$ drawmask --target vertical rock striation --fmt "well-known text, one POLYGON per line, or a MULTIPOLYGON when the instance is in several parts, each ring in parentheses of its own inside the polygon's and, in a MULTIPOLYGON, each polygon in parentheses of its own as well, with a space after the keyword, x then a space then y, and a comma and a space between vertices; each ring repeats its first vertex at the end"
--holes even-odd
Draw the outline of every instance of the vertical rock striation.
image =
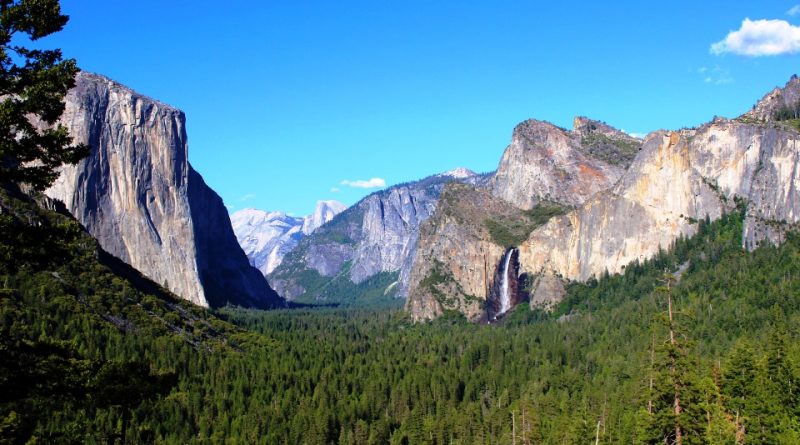
POLYGON ((100 243, 104 249, 183 298, 203 306, 220 306, 228 303, 259 307, 277 305, 281 301, 260 274, 249 265, 234 236, 222 201, 188 164, 185 116, 180 110, 143 96, 102 76, 83 72, 78 74, 75 87, 68 93, 62 121, 76 141, 87 143, 92 149, 90 155, 76 165, 64 167, 59 179, 45 194, 64 202, 69 210, 100 243))

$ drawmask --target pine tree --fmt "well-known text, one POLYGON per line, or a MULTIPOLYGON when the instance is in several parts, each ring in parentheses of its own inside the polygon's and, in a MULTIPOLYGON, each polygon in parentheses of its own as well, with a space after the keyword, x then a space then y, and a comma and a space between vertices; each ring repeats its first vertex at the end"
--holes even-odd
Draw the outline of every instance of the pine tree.
POLYGON ((0 104, 0 180, 27 183, 37 190, 44 190, 56 179, 58 167, 66 163, 75 163, 89 153, 85 145, 74 145, 66 127, 56 123, 64 111, 64 98, 67 91, 73 86, 78 69, 74 59, 63 60, 60 49, 47 50, 29 49, 15 44, 22 36, 34 41, 61 30, 68 20, 66 15, 61 14, 58 0, 0 0, 0 97, 4 98, 0 104))
POLYGON ((640 424, 641 431, 639 436, 643 443, 654 444, 687 445, 704 443, 706 424, 701 407, 701 394, 697 385, 696 364, 688 349, 689 343, 682 334, 673 305, 673 286, 676 279, 670 274, 665 274, 662 278, 663 286, 656 289, 656 293, 667 301, 667 312, 657 317, 661 324, 659 331, 667 338, 657 343, 652 366, 653 379, 652 388, 646 414, 642 416, 640 424))

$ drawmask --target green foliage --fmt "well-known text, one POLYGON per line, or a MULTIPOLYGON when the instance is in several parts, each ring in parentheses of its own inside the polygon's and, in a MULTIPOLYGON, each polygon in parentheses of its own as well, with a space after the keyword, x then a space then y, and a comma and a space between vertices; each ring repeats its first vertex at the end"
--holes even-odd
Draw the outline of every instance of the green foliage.
POLYGON ((785 123, 795 129, 799 131, 800 131, 800 118, 796 118, 792 119, 788 119, 783 121, 785 123))
POLYGON ((457 300, 450 294, 455 293, 461 296, 469 303, 476 303, 483 304, 484 300, 465 292, 461 285, 446 268, 445 264, 435 259, 434 259, 431 267, 426 275, 420 283, 418 288, 426 290, 433 296, 446 312, 451 310, 455 310, 457 306, 457 300))
POLYGON ((506 247, 515 247, 520 245, 530 234, 534 229, 542 225, 555 216, 564 214, 568 209, 557 204, 544 202, 531 209, 524 211, 520 217, 512 217, 502 218, 498 217, 488 218, 484 219, 484 224, 488 231, 493 242, 498 245, 506 247))
POLYGON ((177 374, 182 368, 175 359, 187 360, 201 351, 229 351, 245 347, 267 348, 273 344, 209 315, 202 309, 177 300, 165 291, 99 250, 95 241, 84 232, 75 220, 53 212, 40 210, 34 203, 13 189, 0 189, 0 353, 0 442, 25 443, 28 439, 46 443, 80 443, 91 440, 111 440, 124 434, 143 439, 151 429, 140 417, 176 383, 177 374), (136 429, 125 428, 133 419, 136 429))
MULTIPOLYGON (((0 437, 34 437, 41 442, 114 442, 123 431, 132 443, 395 444, 594 443, 595 437, 603 444, 661 443, 678 421, 686 443, 798 443, 800 368, 800 238, 791 235, 781 247, 764 246, 749 254, 741 249, 742 214, 732 214, 712 224, 701 220, 697 237, 682 239, 650 261, 629 266, 624 273, 569 286, 567 299, 551 314, 519 306, 500 325, 474 325, 454 311, 429 324, 411 324, 398 308, 321 307, 267 312, 228 308, 212 316, 199 308, 170 299, 163 291, 145 292, 97 261, 95 244, 68 219, 4 197, 0 231, 0 327, 3 341, 0 386, 0 437), (684 271, 671 288, 678 345, 668 344, 665 295, 658 291, 665 272, 684 271), (678 382, 684 417, 669 414, 678 382), (134 375, 130 395, 125 388, 127 374, 134 375), (9 367, 31 370, 27 373, 12 372, 9 367), (39 383, 22 384, 14 377, 39 383)), ((440 288, 448 279, 441 273, 429 279, 440 288)))
POLYGON ((66 127, 56 123, 64 109, 63 97, 74 84, 74 78, 78 70, 74 60, 63 60, 60 50, 29 49, 16 44, 22 39, 36 40, 61 30, 68 20, 67 16, 61 14, 58 0, 1 0, 0 5, 0 94, 3 98, 0 104, 0 179, 5 181, 24 182, 39 190, 47 188, 57 177, 56 169, 64 163, 74 163, 88 154, 88 148, 83 145, 71 146, 72 140, 66 127), (45 128, 36 125, 35 120, 41 121, 45 128))
POLYGON ((608 135, 597 132, 593 132, 582 138, 581 145, 593 156, 611 164, 624 166, 629 165, 641 148, 641 142, 637 141, 633 139, 610 137, 608 135))
POLYGON ((324 277, 313 269, 304 269, 293 275, 295 282, 304 288, 305 292, 293 300, 294 303, 356 306, 391 305, 396 302, 397 283, 399 272, 381 272, 370 277, 360 283, 353 283, 350 278, 350 272, 351 262, 346 262, 339 273, 334 277, 324 277))
POLYGON ((800 119, 800 101, 792 106, 785 105, 779 109, 773 114, 773 118, 778 121, 785 121, 796 120, 800 119))

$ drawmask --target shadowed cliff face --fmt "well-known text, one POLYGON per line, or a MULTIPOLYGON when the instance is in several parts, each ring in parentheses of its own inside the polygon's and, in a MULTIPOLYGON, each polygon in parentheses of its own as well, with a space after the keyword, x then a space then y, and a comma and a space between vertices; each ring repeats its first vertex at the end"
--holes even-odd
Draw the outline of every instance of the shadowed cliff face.
POLYGON ((221 198, 205 184, 201 176, 189 166, 189 201, 194 230, 194 241, 196 245, 198 272, 208 303, 211 307, 219 307, 231 304, 257 308, 266 308, 283 306, 283 301, 269 285, 259 270, 250 266, 247 258, 236 240, 227 211, 221 198))
POLYGON ((507 250, 500 262, 493 266, 494 270, 493 284, 486 302, 486 321, 491 322, 496 320, 507 312, 503 310, 503 293, 507 291, 510 305, 510 309, 520 303, 524 297, 520 284, 518 255, 519 255, 517 248, 512 250, 507 250), (508 288, 504 289, 503 281, 505 276, 508 288), (508 256, 508 261, 506 264, 506 256, 508 256))
POLYGON ((141 95, 104 77, 87 73, 78 73, 75 86, 66 96, 66 108, 61 120, 76 141, 87 143, 92 149, 90 155, 76 165, 63 167, 60 178, 45 194, 65 202, 69 210, 100 243, 105 250, 183 298, 204 306, 230 303, 262 307, 279 303, 278 299, 257 271, 253 274, 231 231, 227 213, 218 196, 206 186, 202 179, 188 164, 185 119, 181 111, 141 95))

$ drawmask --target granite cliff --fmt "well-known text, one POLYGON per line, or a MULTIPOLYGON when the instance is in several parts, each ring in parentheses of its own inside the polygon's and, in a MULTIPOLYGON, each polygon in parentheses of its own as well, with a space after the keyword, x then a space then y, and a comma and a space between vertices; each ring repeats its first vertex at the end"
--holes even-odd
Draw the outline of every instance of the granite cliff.
MULTIPOLYGON (((667 248, 677 237, 695 235, 700 219, 714 220, 742 205, 746 213, 742 248, 753 249, 763 242, 781 243, 789 230, 796 229, 800 223, 800 143, 800 80, 794 76, 785 86, 769 93, 747 113, 735 119, 720 118, 694 129, 654 132, 647 136, 640 149, 624 151, 636 155, 616 183, 603 182, 593 185, 597 191, 593 194, 559 164, 587 165, 580 156, 573 161, 550 152, 528 157, 504 154, 502 162, 512 163, 503 179, 491 181, 494 195, 507 198, 519 208, 531 208, 543 199, 562 199, 562 204, 574 204, 574 208, 533 229, 519 244, 518 265, 519 279, 525 294, 517 300, 530 299, 532 306, 550 306, 563 296, 565 283, 570 280, 582 281, 606 272, 619 273, 629 263, 650 258, 661 248, 667 248), (542 171, 550 171, 563 180, 563 190, 551 187, 555 182, 543 181, 542 189, 529 185, 533 179, 542 177, 542 171), (512 165, 527 159, 545 162, 546 168, 512 165), (530 175, 514 186, 513 179, 518 175, 530 175), (543 190, 544 196, 531 196, 530 190, 543 190)), ((453 304, 444 304, 429 292, 416 291, 428 276, 421 272, 447 264, 456 284, 465 290, 481 273, 458 276, 457 270, 478 270, 479 259, 471 258, 475 244, 469 237, 444 227, 437 230, 423 230, 420 246, 442 246, 427 253, 418 252, 415 278, 412 282, 407 307, 415 320, 435 318, 445 309, 459 310, 476 320, 478 311, 461 309, 468 299, 456 292, 453 304)), ((581 134, 581 151, 597 159, 614 153, 614 147, 588 146, 619 133, 599 125, 588 125, 603 137, 585 137, 587 126, 584 118, 576 118, 574 133, 581 134)), ((529 138, 567 152, 569 145, 562 132, 529 138)), ((615 157, 623 162, 603 159, 620 167, 626 167, 622 150, 615 157)), ((499 250, 495 247, 491 258, 496 268, 499 250)), ((492 296, 487 289, 483 298, 488 299, 492 296)), ((612 145, 619 149, 625 145, 618 143, 612 145)), ((430 221, 441 219, 438 213, 430 221)))
POLYGON ((99 242, 102 248, 183 298, 204 306, 241 305, 253 307, 272 307, 283 303, 258 271, 250 266, 233 233, 226 209, 218 195, 205 184, 188 162, 185 117, 180 110, 143 96, 120 84, 98 75, 82 72, 77 75, 76 85, 66 96, 66 108, 61 120, 77 142, 87 143, 92 149, 90 155, 76 165, 64 167, 59 178, 45 194, 65 203, 67 208, 99 242))
MULTIPOLYGON (((575 119, 575 129, 568 131, 546 122, 530 120, 521 123, 513 131, 511 144, 506 148, 496 172, 487 182, 478 186, 450 185, 442 194, 435 215, 423 224, 414 261, 411 270, 406 307, 416 321, 440 316, 445 310, 457 310, 473 320, 493 318, 498 306, 498 278, 505 274, 505 258, 510 249, 522 243, 533 230, 555 215, 561 214, 611 186, 618 180, 634 154, 638 152, 641 141, 616 130, 601 122, 580 117, 575 119)), ((525 277, 513 283, 512 303, 516 304, 527 298, 522 291, 525 277)), ((510 267, 518 270, 519 252, 514 251, 510 267)))
POLYGON ((299 242, 296 248, 286 255, 283 262, 268 276, 279 294, 288 299, 298 299, 302 301, 331 301, 356 295, 369 296, 404 296, 420 226, 434 211, 438 197, 446 183, 454 181, 465 182, 478 182, 485 178, 464 169, 458 169, 414 182, 402 184, 371 194, 338 215, 299 242))
MULTIPOLYGON (((505 150, 490 185, 493 194, 523 209, 530 209, 543 201, 557 202, 567 205, 578 205, 594 194, 613 185, 622 174, 623 168, 614 164, 624 164, 628 161, 617 155, 615 163, 611 163, 592 153, 601 150, 610 151, 608 147, 616 147, 613 142, 621 146, 630 145, 631 150, 637 150, 641 142, 623 133, 614 131, 608 125, 578 117, 575 122, 577 128, 570 132, 546 122, 530 120, 521 123, 513 131, 511 143, 505 150)), ((612 152, 605 157, 612 158, 612 152)))

